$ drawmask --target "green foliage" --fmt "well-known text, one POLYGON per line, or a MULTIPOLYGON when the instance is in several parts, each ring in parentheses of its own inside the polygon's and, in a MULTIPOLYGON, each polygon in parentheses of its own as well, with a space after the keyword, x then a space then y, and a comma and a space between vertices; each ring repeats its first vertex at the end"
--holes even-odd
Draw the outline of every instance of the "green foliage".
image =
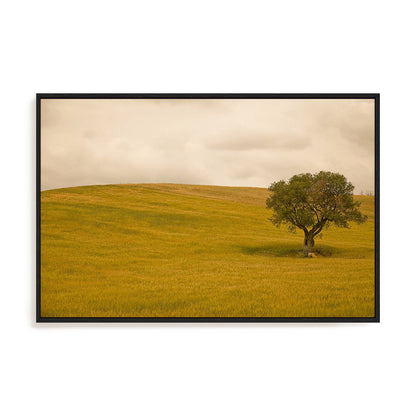
POLYGON ((266 203, 267 208, 272 209, 274 213, 270 220, 278 228, 282 223, 287 225, 290 231, 294 231, 298 228, 303 230, 307 236, 313 239, 325 228, 332 224, 344 228, 349 228, 349 222, 364 223, 368 218, 359 211, 360 202, 354 200, 353 193, 354 187, 342 174, 322 171, 316 174, 305 173, 293 176, 288 182, 282 181, 272 183, 269 188, 271 194, 266 203))

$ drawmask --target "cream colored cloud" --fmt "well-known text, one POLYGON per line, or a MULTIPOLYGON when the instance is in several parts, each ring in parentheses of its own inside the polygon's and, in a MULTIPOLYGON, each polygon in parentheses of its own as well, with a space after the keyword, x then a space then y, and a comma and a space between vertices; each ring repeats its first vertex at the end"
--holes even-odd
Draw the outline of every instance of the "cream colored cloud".
POLYGON ((374 176, 374 104, 372 100, 316 100, 252 99, 246 100, 224 99, 149 100, 145 99, 43 99, 41 107, 41 184, 43 189, 94 184, 164 182, 266 187, 275 180, 286 179, 296 173, 329 170, 343 173, 356 187, 356 192, 373 190, 374 176))

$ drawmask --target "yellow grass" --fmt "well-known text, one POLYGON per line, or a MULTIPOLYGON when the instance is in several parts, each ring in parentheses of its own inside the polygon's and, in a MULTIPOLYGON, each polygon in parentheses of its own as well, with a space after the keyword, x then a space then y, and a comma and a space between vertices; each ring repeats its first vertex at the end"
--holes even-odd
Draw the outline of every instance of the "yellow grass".
POLYGON ((369 218, 367 223, 346 229, 330 228, 316 242, 317 258, 304 258, 298 253, 302 248, 303 235, 289 233, 286 228, 277 229, 268 220, 272 213, 265 208, 267 189, 163 184, 76 187, 41 192, 41 317, 370 317, 374 316, 374 196, 356 196, 362 203, 362 210, 369 218))

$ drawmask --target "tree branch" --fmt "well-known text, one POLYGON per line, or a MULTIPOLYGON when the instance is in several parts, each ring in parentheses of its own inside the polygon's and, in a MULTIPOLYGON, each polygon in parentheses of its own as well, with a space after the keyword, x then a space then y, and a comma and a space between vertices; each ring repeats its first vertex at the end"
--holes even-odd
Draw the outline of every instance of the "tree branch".
POLYGON ((323 220, 319 226, 313 233, 313 237, 314 237, 319 234, 322 230, 327 220, 323 220))

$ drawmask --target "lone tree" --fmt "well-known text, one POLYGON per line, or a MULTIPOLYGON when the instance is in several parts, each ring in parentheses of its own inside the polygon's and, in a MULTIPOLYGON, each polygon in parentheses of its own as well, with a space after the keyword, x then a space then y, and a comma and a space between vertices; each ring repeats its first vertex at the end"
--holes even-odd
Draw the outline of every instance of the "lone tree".
POLYGON ((271 194, 266 203, 266 207, 275 211, 270 219, 272 223, 278 227, 282 224, 287 224, 290 231, 295 232, 297 227, 304 231, 304 243, 303 247, 304 255, 307 256, 314 246, 314 239, 321 231, 332 223, 338 227, 349 228, 348 222, 364 223, 368 218, 359 211, 360 203, 353 200, 353 191, 354 187, 342 174, 322 171, 315 174, 306 173, 293 176, 288 182, 282 181, 272 183, 269 188, 271 194))

